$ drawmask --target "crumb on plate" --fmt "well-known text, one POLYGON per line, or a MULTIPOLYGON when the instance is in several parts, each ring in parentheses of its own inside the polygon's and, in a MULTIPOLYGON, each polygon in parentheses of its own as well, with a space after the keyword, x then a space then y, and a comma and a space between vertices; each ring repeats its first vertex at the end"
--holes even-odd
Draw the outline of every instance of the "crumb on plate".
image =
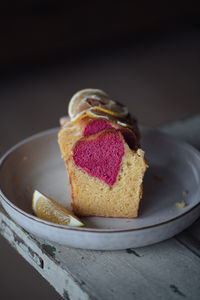
POLYGON ((176 202, 176 206, 179 208, 184 208, 186 205, 185 201, 179 201, 181 202, 176 202))
POLYGON ((188 194, 188 190, 183 190, 182 193, 182 194, 185 198, 188 194))

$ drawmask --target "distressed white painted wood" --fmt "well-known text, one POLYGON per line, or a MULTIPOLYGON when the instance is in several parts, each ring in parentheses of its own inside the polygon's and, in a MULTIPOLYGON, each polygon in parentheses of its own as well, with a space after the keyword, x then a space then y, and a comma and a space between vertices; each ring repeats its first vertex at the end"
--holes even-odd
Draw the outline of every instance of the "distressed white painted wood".
MULTIPOLYGON (((64 299, 156 299, 199 299, 200 289, 200 221, 198 221, 188 229, 174 238, 152 246, 136 249, 129 249, 122 251, 93 251, 70 248, 33 237, 13 222, 1 208, 0 213, 0 227, 1 233, 18 252, 49 282, 64 299)), ((200 137, 197 132, 200 127, 200 115, 189 120, 178 122, 162 127, 162 130, 172 133, 190 142, 198 148, 200 148, 200 137)))
POLYGON ((82 287, 82 282, 77 283, 77 280, 70 271, 63 267, 59 261, 55 256, 55 248, 47 242, 43 241, 38 241, 9 218, 4 210, 0 206, 0 231, 2 235, 6 238, 13 248, 15 248, 23 257, 27 261, 54 287, 59 294, 67 299, 71 297, 74 299, 90 299, 88 290, 86 294, 85 288, 82 287))
POLYGON ((197 299, 200 292, 200 286, 199 282, 200 274, 200 257, 180 243, 174 238, 156 245, 137 249, 138 250, 130 249, 122 251, 112 251, 108 252, 100 251, 90 251, 70 248, 39 239, 35 239, 9 219, 2 211, 0 215, 1 225, 1 231, 3 235, 11 244, 40 274, 54 286, 58 293, 67 299, 138 299, 152 299, 165 297, 163 299, 180 299, 180 297, 191 299, 197 299))

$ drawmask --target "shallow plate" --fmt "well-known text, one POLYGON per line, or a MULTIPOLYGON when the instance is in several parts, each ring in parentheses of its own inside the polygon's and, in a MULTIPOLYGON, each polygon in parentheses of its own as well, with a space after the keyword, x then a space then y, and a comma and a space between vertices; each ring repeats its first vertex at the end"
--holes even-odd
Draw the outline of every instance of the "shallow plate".
POLYGON ((70 208, 71 193, 64 162, 60 157, 60 153, 57 143, 57 135, 58 129, 53 129, 41 133, 25 140, 8 151, 1 160, 0 165, 1 198, 3 207, 16 222, 31 233, 43 238, 69 246, 88 249, 107 250, 134 248, 152 244, 170 238, 192 224, 200 214, 200 157, 199 152, 189 145, 160 132, 155 130, 146 129, 142 130, 142 146, 146 153, 146 158, 149 164, 149 168, 144 179, 144 192, 140 207, 139 217, 134 219, 99 218, 95 217, 82 218, 87 227, 81 228, 68 227, 41 220, 34 216, 31 209, 32 191, 36 189, 49 195, 61 204, 70 208), (185 202, 185 207, 181 208, 177 207, 176 202, 185 202))

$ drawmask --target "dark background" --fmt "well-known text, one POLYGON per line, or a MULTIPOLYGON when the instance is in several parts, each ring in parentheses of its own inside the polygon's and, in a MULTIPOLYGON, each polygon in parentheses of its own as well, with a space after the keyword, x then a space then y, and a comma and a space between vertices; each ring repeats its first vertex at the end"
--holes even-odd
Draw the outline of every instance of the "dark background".
POLYGON ((28 136, 45 129, 58 126, 60 116, 67 114, 67 104, 73 93, 82 88, 100 88, 108 92, 112 97, 128 106, 131 112, 136 115, 140 123, 149 126, 154 126, 181 118, 187 117, 200 111, 199 97, 200 93, 199 83, 200 73, 200 10, 194 1, 114 1, 56 1, 28 0, 12 1, 8 0, 0 3, 0 96, 1 126, 0 137, 3 142, 1 149, 2 153, 18 141, 28 136))
MULTIPOLYGON (((200 113, 200 10, 194 1, 122 1, 81 1, 83 2, 25 0, 15 1, 7 1, 0 3, 0 155, 22 139, 42 130, 58 126, 60 117, 67 113, 67 104, 73 93, 82 88, 91 87, 104 89, 113 97, 128 106, 131 112, 137 116, 139 122, 147 126, 156 126, 172 121, 200 113)), ((1 294, 6 299, 36 299, 55 299, 59 298, 38 274, 11 249, 2 237, 0 243, 1 261, 0 259, 2 277, 0 285, 1 294)))
POLYGON ((0 21, 1 35, 0 64, 3 71, 14 71, 18 72, 27 69, 49 65, 66 62, 70 59, 76 59, 98 54, 103 51, 115 51, 119 47, 129 47, 143 40, 150 42, 153 40, 162 38, 167 35, 184 32, 186 28, 191 31, 199 30, 199 22, 200 10, 195 1, 125 1, 78 1, 28 0, 12 1, 8 0, 3 2, 0 6, 1 17, 0 21))

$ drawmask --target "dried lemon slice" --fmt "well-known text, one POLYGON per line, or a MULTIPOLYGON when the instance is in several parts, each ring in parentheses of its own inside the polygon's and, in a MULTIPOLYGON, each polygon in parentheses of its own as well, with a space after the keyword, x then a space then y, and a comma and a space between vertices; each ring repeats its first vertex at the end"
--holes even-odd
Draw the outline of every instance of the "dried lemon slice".
POLYGON ((101 117, 99 118, 104 118, 108 120, 109 120, 109 116, 110 117, 107 113, 103 113, 102 115, 101 111, 97 110, 89 109, 91 110, 86 111, 86 115, 91 118, 97 118, 101 117))
POLYGON ((105 118, 105 119, 113 121, 122 126, 127 128, 131 128, 132 130, 133 126, 132 125, 126 122, 122 119, 118 120, 115 116, 105 112, 105 110, 103 114, 101 111, 102 110, 92 109, 91 109, 86 112, 86 114, 87 116, 91 118, 105 118))
POLYGON ((44 220, 59 224, 73 226, 80 227, 85 225, 74 215, 74 214, 63 207, 55 201, 46 195, 36 190, 34 190, 32 201, 32 208, 36 215, 38 217, 44 220))
POLYGON ((121 106, 121 110, 122 110, 123 108, 123 112, 121 111, 121 112, 117 112, 117 110, 119 106, 115 105, 115 109, 116 109, 115 111, 107 109, 103 107, 99 106, 94 106, 94 109, 96 109, 111 115, 117 118, 117 117, 121 118, 127 116, 128 112, 128 110, 126 113, 126 110, 127 108, 123 106, 122 108, 121 106))
POLYGON ((85 89, 77 92, 71 99, 69 103, 68 110, 69 117, 71 118, 71 121, 75 121, 80 119, 84 113, 93 108, 100 110, 108 114, 115 116, 115 117, 124 118, 128 115, 128 108, 110 99, 108 95, 103 91, 98 89, 85 89))

